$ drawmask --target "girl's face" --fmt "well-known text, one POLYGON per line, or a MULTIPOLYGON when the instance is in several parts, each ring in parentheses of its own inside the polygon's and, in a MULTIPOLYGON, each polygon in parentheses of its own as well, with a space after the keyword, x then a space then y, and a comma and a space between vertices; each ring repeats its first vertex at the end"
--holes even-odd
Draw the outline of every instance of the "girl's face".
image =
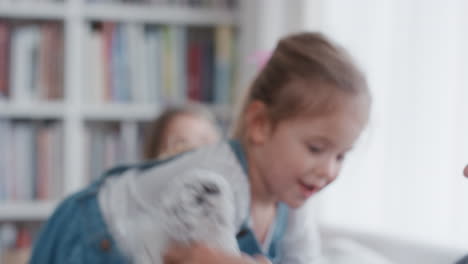
POLYGON ((176 154, 208 144, 212 144, 219 140, 220 136, 213 124, 208 120, 188 114, 180 114, 173 119, 168 126, 165 133, 166 140, 163 148, 162 155, 165 157, 176 154))
POLYGON ((253 151, 253 169, 263 183, 265 191, 276 200, 283 202, 294 208, 300 207, 306 200, 335 180, 339 173, 346 155, 358 138, 367 122, 368 116, 368 107, 362 103, 343 103, 334 112, 320 116, 312 117, 305 116, 281 121, 273 128, 264 128, 257 130, 253 151))

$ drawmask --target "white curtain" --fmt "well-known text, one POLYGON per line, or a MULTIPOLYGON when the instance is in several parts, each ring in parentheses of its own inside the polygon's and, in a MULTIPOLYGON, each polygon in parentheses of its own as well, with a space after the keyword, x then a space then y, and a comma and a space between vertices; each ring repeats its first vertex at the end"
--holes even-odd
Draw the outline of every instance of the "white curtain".
MULTIPOLYGON (((320 29, 348 49, 355 57, 367 74, 374 98, 373 110, 371 123, 357 149, 351 156, 339 180, 320 196, 320 219, 327 223, 390 234, 403 238, 461 247, 468 247, 468 181, 462 177, 462 170, 468 158, 468 2, 463 0, 326 0, 320 6, 322 13, 320 29)), ((305 26, 314 29, 314 23, 305 26)))
MULTIPOLYGON (((271 52, 280 38, 290 32, 294 32, 305 28, 306 23, 304 22, 303 15, 305 13, 303 1, 309 1, 307 0, 241 0, 241 14, 240 19, 242 31, 240 35, 243 39, 239 42, 242 44, 240 54, 240 75, 241 79, 240 86, 242 91, 248 85, 257 71, 258 65, 252 63, 251 56, 256 53, 261 52, 271 52)), ((317 0, 310 0, 311 3, 317 0)))
MULTIPOLYGON (((250 28, 246 30, 247 44, 243 50, 245 55, 260 49, 271 49, 282 34, 303 29, 320 30, 349 50, 367 74, 374 99, 372 120, 362 139, 355 150, 350 156, 341 176, 335 183, 317 197, 319 208, 319 219, 323 223, 377 232, 414 240, 459 247, 468 247, 468 179, 462 178, 462 169, 468 161, 468 1, 459 0, 256 0, 244 2, 244 21, 250 28)), ((252 65, 247 65, 243 75, 247 81, 255 72, 252 65)))

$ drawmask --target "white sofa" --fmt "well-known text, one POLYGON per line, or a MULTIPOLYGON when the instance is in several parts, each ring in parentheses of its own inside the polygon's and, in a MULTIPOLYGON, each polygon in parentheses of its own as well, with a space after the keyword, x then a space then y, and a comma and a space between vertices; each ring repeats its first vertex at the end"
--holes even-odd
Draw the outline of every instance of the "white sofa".
POLYGON ((447 248, 440 246, 435 246, 428 243, 417 242, 413 242, 388 236, 377 235, 368 233, 330 227, 322 226, 321 231, 325 258, 323 263, 348 264, 421 264, 454 264, 458 260, 468 253, 468 249, 447 248))

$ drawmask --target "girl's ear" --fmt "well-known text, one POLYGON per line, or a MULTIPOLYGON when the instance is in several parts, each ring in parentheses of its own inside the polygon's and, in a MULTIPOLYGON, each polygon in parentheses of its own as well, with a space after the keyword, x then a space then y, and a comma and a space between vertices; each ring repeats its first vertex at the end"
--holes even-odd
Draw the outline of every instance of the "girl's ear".
POLYGON ((267 109, 266 105, 262 102, 257 100, 250 103, 247 108, 246 115, 246 122, 247 138, 249 143, 258 144, 263 144, 270 135, 272 126, 270 118, 267 109))

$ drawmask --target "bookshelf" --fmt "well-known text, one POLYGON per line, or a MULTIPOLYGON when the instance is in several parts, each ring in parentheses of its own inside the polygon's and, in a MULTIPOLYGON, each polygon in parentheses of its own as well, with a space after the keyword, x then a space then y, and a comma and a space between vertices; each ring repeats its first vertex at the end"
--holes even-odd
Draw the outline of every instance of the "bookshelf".
MULTIPOLYGON (((54 124, 60 127, 63 141, 54 145, 62 153, 60 164, 64 173, 60 183, 62 194, 55 197, 48 197, 44 199, 14 199, 2 197, 0 192, 0 223, 19 222, 40 222, 49 216, 61 198, 83 187, 89 182, 87 170, 89 166, 88 143, 89 128, 96 125, 125 127, 125 134, 138 137, 144 124, 156 117, 166 103, 164 98, 149 102, 142 102, 134 100, 91 100, 87 97, 89 80, 89 37, 96 23, 113 23, 117 28, 121 25, 133 25, 147 30, 150 26, 159 29, 175 27, 190 29, 195 28, 209 29, 215 32, 218 27, 230 28, 234 37, 231 41, 236 54, 242 41, 240 17, 239 13, 242 0, 238 0, 237 8, 224 8, 219 6, 205 7, 198 7, 168 4, 118 3, 95 3, 85 0, 47 1, 25 1, 0 0, 0 22, 15 22, 33 24, 44 24, 52 22, 60 26, 63 49, 60 95, 53 98, 40 98, 33 96, 24 100, 17 100, 10 94, 2 99, 0 86, 0 122, 11 124, 15 123, 54 124)), ((221 102, 210 100, 209 105, 217 115, 224 119, 232 115, 231 100, 221 102)), ((132 138, 133 145, 138 144, 139 138, 132 138)), ((231 66, 235 64, 231 53, 231 66)), ((230 71, 234 80, 234 67, 230 71)), ((236 95, 231 89, 231 98, 236 95)), ((213 40, 217 36, 213 32, 213 40)), ((230 89, 236 85, 232 84, 230 89)))

